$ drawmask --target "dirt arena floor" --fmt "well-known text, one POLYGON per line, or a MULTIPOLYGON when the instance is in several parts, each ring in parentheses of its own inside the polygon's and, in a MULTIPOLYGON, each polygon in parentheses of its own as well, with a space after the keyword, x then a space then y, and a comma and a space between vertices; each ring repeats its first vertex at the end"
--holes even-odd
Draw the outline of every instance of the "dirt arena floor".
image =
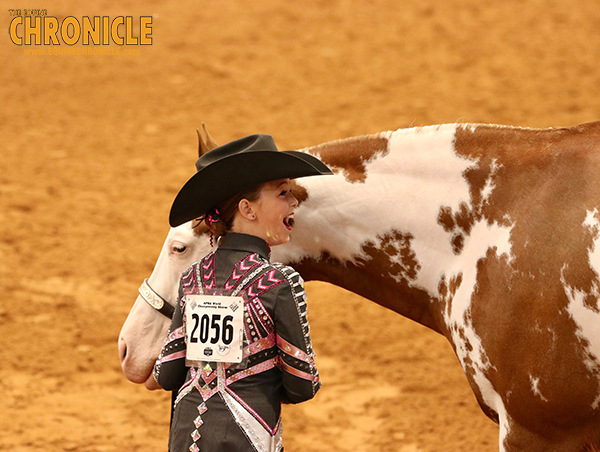
MULTIPOLYGON (((7 31, 11 18, 8 7, 44 8, 54 17, 115 16, 153 16, 152 46, 109 47, 123 53, 106 55, 26 55, 32 47, 49 51, 50 46, 16 46, 6 31, 0 35, 0 331, 3 346, 0 369, 0 450, 60 452, 166 451, 170 395, 128 382, 121 373, 116 340, 142 280, 149 275, 168 231, 167 214, 177 190, 193 172, 196 153, 195 129, 204 121, 215 139, 222 143, 255 132, 271 133, 281 149, 294 149, 346 137, 400 128, 452 122, 481 122, 536 127, 568 126, 600 119, 600 7, 588 0, 447 0, 311 0, 295 2, 230 0, 162 2, 158 1, 88 2, 47 0, 33 4, 4 4, 0 24, 7 31)), ((498 450, 498 429, 480 410, 449 344, 441 336, 339 288, 315 282, 308 284, 312 331, 324 388, 312 402, 284 408, 285 451, 490 452, 498 450)))

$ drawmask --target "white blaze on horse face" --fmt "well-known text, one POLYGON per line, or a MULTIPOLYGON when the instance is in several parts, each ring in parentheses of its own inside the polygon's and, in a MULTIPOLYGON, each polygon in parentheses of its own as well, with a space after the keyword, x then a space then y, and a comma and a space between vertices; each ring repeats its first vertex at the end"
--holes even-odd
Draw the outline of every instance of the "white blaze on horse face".
MULTIPOLYGON (((583 227, 588 229, 594 238, 593 245, 589 252, 589 264, 596 274, 596 278, 588 294, 571 286, 563 278, 562 282, 569 301, 568 312, 578 326, 577 334, 585 348, 587 355, 584 359, 586 366, 597 378, 600 386, 600 330, 598 326, 600 322, 600 306, 598 302, 600 298, 600 285, 598 280, 600 273, 600 223, 598 210, 588 211, 583 227), (594 305, 590 306, 590 298, 596 300, 594 305)), ((593 410, 600 406, 600 390, 592 406, 593 410)))

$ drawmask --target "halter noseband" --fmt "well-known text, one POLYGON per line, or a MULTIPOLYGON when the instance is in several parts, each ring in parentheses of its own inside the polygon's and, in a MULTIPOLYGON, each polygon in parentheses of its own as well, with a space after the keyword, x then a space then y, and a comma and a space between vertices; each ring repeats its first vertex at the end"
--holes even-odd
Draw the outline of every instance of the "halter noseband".
POLYGON ((145 279, 139 289, 139 293, 144 300, 152 307, 169 319, 171 319, 173 315, 174 311, 174 307, 172 306, 164 299, 157 293, 152 289, 148 283, 148 279, 145 279))

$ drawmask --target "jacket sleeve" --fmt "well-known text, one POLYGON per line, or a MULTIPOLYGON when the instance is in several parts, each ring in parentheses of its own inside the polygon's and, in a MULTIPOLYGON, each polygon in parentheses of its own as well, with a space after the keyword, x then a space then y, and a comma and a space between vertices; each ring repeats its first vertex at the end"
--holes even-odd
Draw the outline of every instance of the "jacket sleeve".
POLYGON ((180 283, 178 302, 176 307, 165 343, 157 360, 154 367, 154 377, 160 386, 166 390, 177 390, 184 384, 188 369, 185 364, 186 349, 185 336, 185 326, 183 323, 183 308, 182 304, 183 296, 183 290, 180 283))
POLYGON ((315 357, 310 336, 310 328, 307 317, 306 294, 301 276, 291 267, 282 266, 278 268, 283 274, 287 282, 279 286, 274 317, 276 337, 281 368, 283 376, 283 401, 289 403, 299 403, 311 399, 320 388, 321 384, 315 362, 315 357))

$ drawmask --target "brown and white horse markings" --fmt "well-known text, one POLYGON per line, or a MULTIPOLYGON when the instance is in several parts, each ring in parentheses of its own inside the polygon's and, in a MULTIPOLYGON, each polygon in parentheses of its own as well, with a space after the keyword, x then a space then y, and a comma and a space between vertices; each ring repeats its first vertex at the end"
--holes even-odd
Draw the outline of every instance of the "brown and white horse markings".
MULTIPOLYGON (((333 176, 300 179, 296 193, 302 202, 298 208, 291 243, 273 249, 273 260, 292 264, 307 280, 322 280, 341 286, 443 334, 450 342, 485 413, 500 424, 500 450, 505 451, 580 451, 597 449, 600 431, 600 185, 600 122, 570 128, 538 130, 486 125, 447 125, 406 129, 328 143, 304 150, 318 156, 337 173, 333 176)), ((123 370, 143 382, 152 364, 135 360, 139 353, 130 346, 130 335, 141 341, 133 309, 123 328, 120 342, 123 370)), ((209 250, 205 234, 194 245, 198 254, 209 250)), ((156 268, 149 282, 161 279, 156 268)))
POLYGON ((506 450, 579 450, 600 426, 600 311, 599 307, 600 239, 599 214, 600 124, 589 124, 567 129, 534 130, 482 125, 449 125, 405 130, 333 143, 333 159, 327 145, 309 149, 338 171, 335 177, 300 180, 310 196, 299 208, 293 243, 274 252, 274 259, 289 262, 308 279, 322 279, 353 291, 447 336, 485 413, 502 425, 500 447, 506 450), (385 151, 381 142, 388 141, 385 151))

